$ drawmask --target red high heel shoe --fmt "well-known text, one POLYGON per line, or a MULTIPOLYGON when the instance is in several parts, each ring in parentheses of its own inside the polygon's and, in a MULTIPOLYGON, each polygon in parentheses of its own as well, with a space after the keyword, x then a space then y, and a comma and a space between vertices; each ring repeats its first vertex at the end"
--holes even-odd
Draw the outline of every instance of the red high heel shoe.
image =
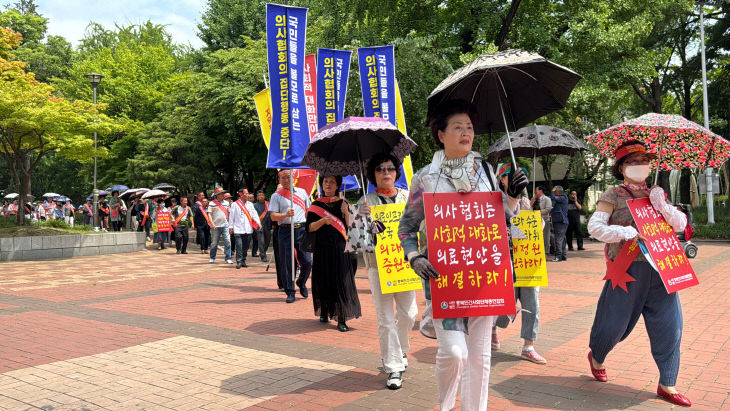
POLYGON ((679 393, 671 394, 667 392, 659 385, 657 387, 657 395, 666 399, 670 402, 674 404, 687 407, 691 407, 691 401, 684 395, 679 393))
POLYGON ((590 350, 588 354, 588 359, 590 367, 592 374, 597 381, 602 382, 607 382, 608 378, 607 376, 606 369, 597 369, 593 367, 593 362, 592 353, 590 350))

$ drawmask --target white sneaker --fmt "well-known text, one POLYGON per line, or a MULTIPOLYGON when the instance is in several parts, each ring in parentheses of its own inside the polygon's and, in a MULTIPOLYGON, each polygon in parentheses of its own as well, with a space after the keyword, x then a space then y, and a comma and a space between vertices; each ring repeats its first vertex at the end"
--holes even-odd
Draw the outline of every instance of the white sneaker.
POLYGON ((233 261, 229 259, 229 260, 224 261, 227 263, 225 264, 231 264, 231 265, 235 263, 233 261))
POLYGON ((210 264, 214 264, 215 261, 216 260, 211 258, 209 261, 210 264))
POLYGON ((402 387, 402 372, 393 372, 388 375, 388 379, 386 381, 386 387, 392 390, 396 390, 402 387))

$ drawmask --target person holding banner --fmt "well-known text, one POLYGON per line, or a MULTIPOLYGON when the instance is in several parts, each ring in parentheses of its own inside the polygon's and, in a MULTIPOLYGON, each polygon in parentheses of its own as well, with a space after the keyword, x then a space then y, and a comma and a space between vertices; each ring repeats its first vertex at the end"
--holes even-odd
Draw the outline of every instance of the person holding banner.
POLYGON ((169 243, 170 233, 171 232, 166 229, 171 226, 170 215, 169 211, 165 205, 165 200, 161 198, 157 200, 157 206, 154 213, 154 222, 156 225, 153 242, 158 244, 158 250, 165 250, 165 243, 169 243))
MULTIPOLYGON (((521 337, 524 341, 521 353, 521 358, 537 364, 545 364, 548 362, 534 349, 534 342, 537 337, 539 326, 539 287, 514 287, 515 301, 519 300, 521 305, 521 337)), ((497 327, 506 328, 515 317, 503 315, 498 317, 493 328, 492 335, 492 349, 499 349, 500 344, 498 336, 497 327)), ((512 163, 506 163, 498 168, 499 187, 505 193, 509 182, 509 174, 512 168, 512 163)), ((516 214, 521 210, 524 203, 521 198, 520 204, 516 210, 516 214)))
MULTIPOLYGON (((431 163, 414 174, 408 201, 399 225, 399 235, 404 252, 414 271, 424 279, 438 278, 439 274, 428 258, 424 203, 424 197, 432 193, 477 192, 500 191, 491 166, 482 162, 481 154, 472 150, 477 113, 473 104, 463 100, 452 100, 443 103, 433 111, 429 119, 431 133, 440 150, 435 153, 431 163)), ((463 318, 434 319, 438 348, 436 356, 436 376, 441 410, 454 409, 458 389, 461 384, 461 406, 463 410, 486 410, 488 402, 488 386, 491 363, 491 350, 490 337, 495 315, 463 318)), ((528 179, 520 168, 508 174, 507 194, 502 194, 506 219, 513 217, 518 205, 520 193, 528 185, 528 179)))
MULTIPOLYGON (((402 385, 402 375, 408 364, 406 354, 410 348, 408 335, 413 327, 418 312, 415 290, 404 291, 382 294, 378 265, 374 251, 364 249, 363 258, 367 260, 368 274, 372 297, 376 312, 381 355, 384 370, 388 375, 386 386, 390 389, 399 389, 402 385)), ((362 197, 357 204, 358 214, 353 220, 360 220, 362 226, 373 239, 376 234, 371 232, 371 206, 387 204, 406 203, 409 192, 394 186, 400 175, 400 163, 397 158, 387 153, 373 155, 367 164, 366 175, 371 184, 376 185, 376 190, 362 197)))
POLYGON ((347 238, 347 228, 349 221, 349 204, 338 196, 339 188, 342 183, 342 176, 320 177, 319 183, 324 195, 315 200, 307 211, 306 229, 310 232, 314 232, 316 238, 312 255, 312 288, 314 311, 323 324, 334 318, 338 320, 337 329, 342 332, 350 331, 345 321, 361 317, 361 308, 355 284, 354 274, 349 256, 345 252, 345 245, 347 238))
POLYGON ((682 311, 678 293, 668 293, 659 274, 640 252, 624 267, 611 267, 619 261, 618 256, 626 243, 645 239, 639 232, 627 204, 627 200, 648 197, 653 207, 660 213, 675 232, 684 230, 688 218, 667 201, 662 187, 655 186, 649 189, 645 183, 651 169, 650 163, 657 155, 648 152, 643 144, 634 140, 629 140, 619 145, 615 152, 615 163, 612 169, 613 176, 624 183, 604 191, 598 202, 597 207, 588 224, 588 232, 597 239, 605 243, 605 255, 609 269, 614 268, 626 273, 624 286, 616 287, 615 280, 605 283, 599 299, 590 336, 588 359, 591 371, 596 380, 606 382, 608 378, 604 360, 617 343, 627 338, 642 314, 649 338, 652 355, 658 367, 660 376, 656 394, 677 405, 691 406, 690 400, 675 389, 680 362, 680 347, 683 325, 682 311))
POLYGON ((278 175, 281 188, 272 195, 270 203, 270 214, 272 220, 278 222, 278 236, 279 258, 277 267, 281 269, 281 276, 284 283, 284 289, 287 295, 286 302, 292 304, 295 300, 295 292, 291 269, 292 265, 292 259, 296 258, 300 267, 300 274, 295 284, 300 287, 300 294, 305 298, 309 297, 306 285, 312 266, 310 254, 299 247, 305 230, 306 213, 311 201, 308 193, 304 190, 294 186, 290 169, 282 169, 278 175), (294 247, 296 251, 296 257, 291 245, 292 235, 292 225, 294 230, 294 247), (293 189, 293 205, 291 201, 292 193, 293 189))

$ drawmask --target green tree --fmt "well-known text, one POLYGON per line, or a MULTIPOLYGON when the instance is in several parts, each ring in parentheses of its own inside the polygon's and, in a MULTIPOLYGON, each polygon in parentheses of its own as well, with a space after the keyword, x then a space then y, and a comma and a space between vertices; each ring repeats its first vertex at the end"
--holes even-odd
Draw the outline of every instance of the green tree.
MULTIPOLYGON (((20 35, 8 29, 0 28, 0 122, 0 152, 10 166, 22 200, 31 192, 31 175, 44 157, 52 152, 69 159, 83 160, 95 155, 103 155, 105 150, 95 151, 90 136, 94 131, 104 134, 112 131, 118 126, 106 116, 98 112, 96 107, 90 103, 81 101, 71 101, 55 97, 51 86, 37 81, 31 73, 26 73, 22 62, 12 61, 12 50, 20 44, 20 35)), ((18 224, 24 224, 23 211, 18 214, 18 224)))

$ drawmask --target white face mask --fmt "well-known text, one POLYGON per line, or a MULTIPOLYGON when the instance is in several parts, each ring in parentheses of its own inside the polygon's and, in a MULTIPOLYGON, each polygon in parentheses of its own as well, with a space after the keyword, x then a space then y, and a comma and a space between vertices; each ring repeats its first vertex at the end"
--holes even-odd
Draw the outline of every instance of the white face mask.
POLYGON ((632 165, 626 167, 623 173, 625 177, 637 182, 644 182, 649 175, 652 166, 648 165, 632 165))

